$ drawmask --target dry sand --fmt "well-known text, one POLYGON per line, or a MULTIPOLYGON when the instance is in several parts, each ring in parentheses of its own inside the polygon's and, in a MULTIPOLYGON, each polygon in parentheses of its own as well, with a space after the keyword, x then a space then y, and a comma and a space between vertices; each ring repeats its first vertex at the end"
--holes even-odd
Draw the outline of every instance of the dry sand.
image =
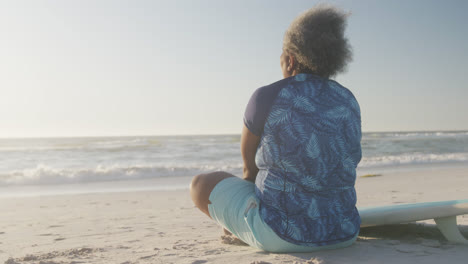
MULTIPOLYGON (((188 263, 196 264, 213 263, 381 263, 468 263, 468 246, 451 244, 446 241, 431 221, 414 224, 362 229, 357 243, 349 248, 304 254, 271 254, 247 246, 226 244, 231 240, 221 239, 222 231, 214 222, 196 209, 189 198, 188 190, 180 191, 159 191, 108 193, 12 198, 0 198, 0 263, 12 264, 17 263, 39 264, 72 263, 188 263)), ((468 198, 468 169, 460 167, 423 168, 415 171, 385 172, 376 177, 361 177, 357 179, 358 206, 371 206, 468 198)), ((457 218, 463 232, 468 238, 468 215, 457 218)))

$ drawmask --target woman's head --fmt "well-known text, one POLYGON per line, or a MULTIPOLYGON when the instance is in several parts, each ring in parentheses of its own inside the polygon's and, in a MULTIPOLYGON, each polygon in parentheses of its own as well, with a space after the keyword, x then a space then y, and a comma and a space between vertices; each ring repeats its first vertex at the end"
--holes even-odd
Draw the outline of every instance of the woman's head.
POLYGON ((335 7, 327 5, 318 5, 306 11, 297 17, 291 24, 285 34, 283 44, 283 53, 280 59, 284 77, 288 77, 300 73, 313 73, 326 78, 333 76, 345 70, 348 62, 352 60, 352 51, 347 39, 344 34, 348 14, 335 7))

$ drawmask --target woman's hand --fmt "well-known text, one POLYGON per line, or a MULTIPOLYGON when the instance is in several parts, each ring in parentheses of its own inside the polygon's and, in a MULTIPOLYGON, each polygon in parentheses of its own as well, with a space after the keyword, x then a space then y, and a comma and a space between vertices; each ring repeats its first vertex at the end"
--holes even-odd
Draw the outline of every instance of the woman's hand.
POLYGON ((258 146, 260 142, 260 137, 254 134, 244 125, 241 138, 241 152, 244 164, 243 173, 243 179, 248 181, 255 182, 256 177, 259 170, 255 163, 255 157, 258 146))

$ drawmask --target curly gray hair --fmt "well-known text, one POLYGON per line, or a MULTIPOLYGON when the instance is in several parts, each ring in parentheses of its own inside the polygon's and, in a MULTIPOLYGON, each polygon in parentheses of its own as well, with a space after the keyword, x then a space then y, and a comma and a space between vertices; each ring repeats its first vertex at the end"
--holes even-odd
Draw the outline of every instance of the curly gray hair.
POLYGON ((293 54, 298 63, 297 68, 300 73, 313 73, 328 78, 337 74, 345 71, 347 65, 352 59, 352 50, 347 39, 344 35, 344 31, 347 24, 346 19, 349 14, 333 6, 321 4, 314 7, 306 11, 297 17, 291 24, 284 36, 283 49, 293 54))

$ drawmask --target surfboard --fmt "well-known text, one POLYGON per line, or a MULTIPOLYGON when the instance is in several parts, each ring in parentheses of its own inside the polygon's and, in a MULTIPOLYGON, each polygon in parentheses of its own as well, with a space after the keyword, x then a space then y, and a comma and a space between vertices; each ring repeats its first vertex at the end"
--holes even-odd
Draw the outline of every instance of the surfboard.
POLYGON ((457 200, 436 202, 405 204, 388 206, 359 208, 358 209, 361 219, 361 227, 408 223, 417 221, 434 219, 438 228, 448 241, 453 242, 460 243, 468 245, 468 241, 460 232, 457 225, 457 216, 460 215, 468 214, 468 199, 463 200, 457 200))

